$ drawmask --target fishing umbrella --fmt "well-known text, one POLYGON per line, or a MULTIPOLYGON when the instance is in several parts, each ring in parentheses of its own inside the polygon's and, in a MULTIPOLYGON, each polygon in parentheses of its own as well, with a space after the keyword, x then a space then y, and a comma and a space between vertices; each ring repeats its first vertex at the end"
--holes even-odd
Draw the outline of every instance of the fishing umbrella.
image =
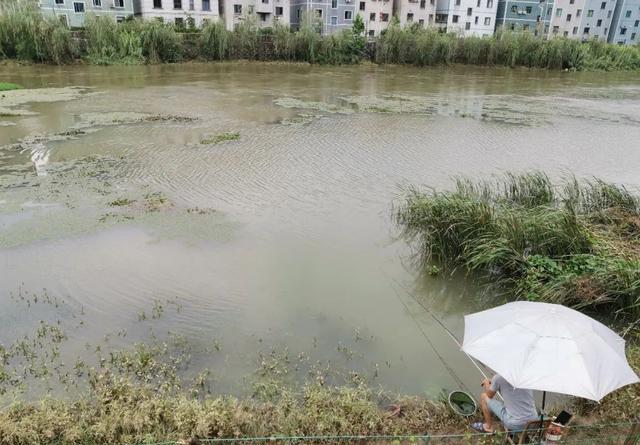
POLYGON ((607 394, 623 386, 638 382, 639 378, 628 364, 625 354, 625 341, 608 327, 579 312, 561 305, 521 301, 507 304, 491 309, 465 316, 465 328, 462 350, 494 370, 516 388, 554 392, 599 401, 607 394))

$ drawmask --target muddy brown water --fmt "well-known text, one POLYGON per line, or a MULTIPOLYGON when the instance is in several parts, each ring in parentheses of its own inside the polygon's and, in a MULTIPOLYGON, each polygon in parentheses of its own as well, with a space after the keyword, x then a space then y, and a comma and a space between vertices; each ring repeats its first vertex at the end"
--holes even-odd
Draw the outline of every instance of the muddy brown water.
MULTIPOLYGON (((172 331, 197 344, 217 344, 214 352, 194 354, 195 365, 211 367, 217 389, 237 392, 262 353, 275 349, 356 372, 393 391, 434 394, 442 388, 460 387, 419 332, 416 319, 445 360, 474 392, 481 377, 448 337, 398 286, 414 287, 419 274, 411 264, 411 252, 397 235, 390 217, 392 203, 407 183, 449 188, 455 175, 485 176, 506 171, 541 169, 556 177, 571 173, 584 177, 594 176, 635 187, 640 186, 640 78, 637 74, 571 73, 462 67, 423 69, 396 67, 313 67, 298 65, 228 63, 122 67, 0 67, 0 80, 19 83, 32 90, 0 97, 0 225, 0 343, 8 344, 43 318, 71 320, 71 312, 83 314, 84 324, 69 329, 66 355, 83 354, 85 343, 106 341, 123 346, 172 331), (64 307, 29 310, 16 302, 21 295, 45 293, 65 301, 64 307), (220 134, 238 132, 240 139, 213 144, 199 143, 220 134), (164 309, 152 318, 159 303, 164 309)), ((480 309, 490 299, 460 277, 449 281, 438 277, 422 280, 418 295, 461 337, 464 314, 480 309)))

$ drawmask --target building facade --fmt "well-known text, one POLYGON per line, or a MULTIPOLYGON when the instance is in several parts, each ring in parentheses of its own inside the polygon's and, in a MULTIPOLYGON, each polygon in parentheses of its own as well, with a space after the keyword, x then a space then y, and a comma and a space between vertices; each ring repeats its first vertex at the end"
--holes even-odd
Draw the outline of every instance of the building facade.
POLYGON ((497 0, 438 0, 437 6, 436 23, 443 31, 456 33, 466 36, 477 36, 484 37, 492 35, 496 26, 497 0))
POLYGON ((119 22, 124 20, 132 16, 134 12, 132 0, 41 0, 40 5, 43 14, 55 16, 69 27, 75 28, 84 26, 87 15, 92 14, 99 16, 108 16, 119 22))
POLYGON ((292 28, 297 29, 301 26, 306 16, 312 17, 319 22, 319 31, 323 34, 329 34, 351 28, 352 24, 357 12, 356 7, 356 0, 290 0, 290 24, 292 28))
POLYGON ((619 0, 614 11, 607 42, 619 44, 634 45, 640 43, 640 0, 619 0))
POLYGON ((609 33, 614 10, 616 6, 616 0, 556 0, 551 25, 551 36, 562 36, 584 40, 592 39, 607 40, 609 33))
POLYGON ((218 0, 134 0, 134 12, 136 16, 145 19, 151 19, 160 20, 164 22, 187 28, 194 27, 201 27, 209 21, 217 20, 219 17, 219 9, 218 0))
POLYGON ((433 26, 435 22, 436 10, 436 0, 395 0, 393 9, 396 16, 397 16, 402 27, 409 26, 416 26, 424 27, 433 26))
POLYGON ((290 5, 289 0, 220 0, 220 13, 228 30, 232 30, 250 16, 255 15, 256 21, 260 27, 272 27, 277 21, 288 26, 290 23, 290 5))
POLYGON ((383 30, 387 28, 390 23, 393 16, 393 0, 359 0, 356 14, 360 14, 365 24, 365 34, 369 37, 379 36, 383 30))
POLYGON ((541 1, 535 0, 504 0, 498 2, 498 6, 496 20, 496 28, 503 28, 508 30, 521 31, 528 31, 538 35, 541 33, 545 36, 549 35, 552 20, 554 5, 554 0, 541 1))

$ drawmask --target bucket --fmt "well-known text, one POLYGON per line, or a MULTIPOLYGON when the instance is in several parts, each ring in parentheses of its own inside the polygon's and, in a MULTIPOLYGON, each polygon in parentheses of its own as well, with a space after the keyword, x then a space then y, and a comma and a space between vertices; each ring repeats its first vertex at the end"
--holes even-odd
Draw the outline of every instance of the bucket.
POLYGON ((452 410, 457 414, 462 416, 467 417, 471 416, 475 414, 477 410, 477 404, 475 400, 468 393, 461 391, 454 391, 449 394, 448 399, 449 404, 452 410))

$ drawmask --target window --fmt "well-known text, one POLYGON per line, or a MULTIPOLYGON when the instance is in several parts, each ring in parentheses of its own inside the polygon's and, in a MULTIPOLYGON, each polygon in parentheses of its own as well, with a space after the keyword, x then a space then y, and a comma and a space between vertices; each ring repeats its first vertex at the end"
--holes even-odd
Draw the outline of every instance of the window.
POLYGON ((631 36, 631 40, 635 40, 636 34, 637 33, 632 33, 631 36))
POLYGON ((331 19, 331 25, 337 25, 337 16, 332 16, 331 19))
POLYGON ((559 26, 554 26, 552 32, 554 33, 552 34, 557 34, 559 31, 559 26))
POLYGON ((613 11, 609 10, 607 16, 607 18, 611 18, 612 12, 613 11))
POLYGON ((153 0, 153 8, 156 9, 162 9, 162 0, 153 0))
POLYGON ((344 19, 347 20, 352 20, 352 11, 350 10, 346 10, 344 13, 344 19))
POLYGON ((466 22, 465 25, 465 30, 470 30, 471 26, 471 22, 466 22))
POLYGON ((96 7, 101 7, 102 5, 101 0, 93 0, 93 6, 96 7))
POLYGON ((248 8, 248 13, 251 14, 254 12, 254 5, 249 5, 248 8))
POLYGON ((331 4, 331 8, 333 9, 337 9, 337 0, 332 0, 331 4))
MULTIPOLYGON (((64 4, 64 0, 55 0, 55 4, 64 4)), ((66 20, 66 16, 59 16, 61 17, 65 17, 65 21, 66 20)))
POLYGON ((316 16, 316 17, 321 18, 323 17, 323 10, 321 9, 317 9, 315 10, 316 16))
POLYGON ((598 19, 600 20, 597 20, 597 27, 600 27, 602 24, 602 19, 598 19))
POLYGON ((492 8, 493 6, 493 0, 487 0, 487 8, 492 8))
POLYGON ((433 5, 435 5, 435 0, 430 0, 430 4, 433 5))
POLYGON ((455 4, 456 6, 460 6, 461 2, 461 0, 455 0, 455 4))
POLYGON ((636 20, 634 24, 634 27, 638 27, 640 24, 640 20, 636 20))
POLYGON ((607 1, 601 3, 601 10, 602 10, 606 9, 607 3, 605 2, 607 1))
POLYGON ((210 0, 202 0, 202 11, 209 11, 211 10, 210 5, 210 0))
POLYGON ((479 18, 477 15, 474 20, 474 24, 477 25, 479 22, 479 18))
POLYGON ((569 35, 568 31, 564 31, 563 34, 564 37, 568 37, 568 33, 569 35))
POLYGON ((181 28, 185 27, 184 26, 184 19, 181 17, 176 17, 174 22, 176 27, 181 28))
POLYGON ((568 3, 573 4, 575 3, 575 0, 569 0, 571 1, 568 3))
POLYGON ((627 28, 626 27, 622 27, 620 30, 620 34, 623 35, 625 35, 627 30, 627 28))
POLYGON ((426 7, 426 0, 421 0, 420 3, 420 7, 421 9, 425 9, 426 7))
POLYGON ((593 15, 594 11, 592 10, 588 10, 587 15, 587 17, 593 17, 593 15))
POLYGON ((457 15, 453 15, 452 18, 452 23, 458 23, 459 19, 459 16, 457 15))
POLYGON ((365 2, 363 1, 362 0, 359 4, 359 9, 360 11, 364 11, 365 9, 365 2))
POLYGON ((173 8, 176 9, 182 9, 182 0, 173 0, 173 8))
POLYGON ((517 5, 512 5, 511 10, 512 13, 516 13, 518 12, 518 8, 517 5))
POLYGON ((558 8, 556 11, 556 15, 557 17, 561 17, 562 16, 562 12, 563 12, 562 8, 558 8))
POLYGON ((472 8, 467 8, 467 16, 471 16, 472 14, 472 8))
POLYGON ((278 16, 282 16, 283 14, 283 7, 279 6, 276 6, 275 11, 275 15, 278 16))
POLYGON ((576 12, 576 17, 580 17, 582 13, 582 10, 580 9, 579 8, 576 12))
POLYGON ((68 21, 66 13, 65 15, 58 15, 58 18, 60 22, 63 26, 68 27, 68 21))
POLYGON ((187 27, 190 29, 194 29, 195 27, 195 19, 192 17, 187 17, 187 27))
POLYGON ((424 19, 419 19, 419 20, 418 22, 421 27, 424 26, 424 19))
POLYGON ((526 31, 530 30, 529 29, 529 25, 528 24, 524 24, 523 26, 523 30, 526 31))
MULTIPOLYGON (((242 5, 240 4, 234 4, 234 14, 241 14, 242 12, 242 5)), ((299 14, 300 10, 298 10, 298 16, 301 15, 299 14)))
POLYGON ((412 13, 408 13, 407 16, 407 22, 412 22, 414 17, 414 14, 412 13))
POLYGON ((588 35, 590 30, 590 28, 589 27, 585 27, 583 33, 583 34, 588 35))
POLYGON ((202 26, 203 28, 209 25, 210 21, 211 20, 207 18, 203 18, 202 21, 202 26))
POLYGON ((485 26, 490 26, 491 24, 491 17, 485 17, 484 22, 485 26))
POLYGON ((608 28, 605 28, 604 30, 604 34, 607 35, 608 33, 608 28))
POLYGON ((433 24, 434 17, 433 14, 429 14, 428 18, 428 22, 429 24, 433 24))
POLYGON ((376 14, 374 13, 370 13, 370 17, 369 20, 371 21, 375 21, 376 19, 376 14))
POLYGON ((264 4, 268 4, 269 2, 269 0, 262 0, 263 5, 264 4))
POLYGON ((189 10, 194 10, 195 8, 195 3, 194 5, 195 0, 189 0, 189 10))
POLYGON ((77 13, 84 13, 85 11, 85 6, 84 2, 75 2, 73 3, 74 7, 74 12, 77 13))
POLYGON ((374 37, 375 35, 375 31, 373 30, 369 30, 368 33, 369 37, 374 37))
POLYGON ((510 30, 513 30, 511 31, 515 30, 515 25, 516 24, 512 23, 510 25, 510 30))
POLYGON ((388 22, 389 18, 389 14, 387 13, 381 13, 381 21, 384 22, 388 22))
POLYGON ((532 7, 530 6, 526 6, 526 9, 525 7, 526 14, 531 14, 532 12, 532 7))
POLYGON ((260 21, 264 22, 268 21, 267 20, 268 13, 263 13, 259 12, 258 15, 260 19, 260 21))
POLYGON ((117 8, 123 8, 125 7, 124 0, 114 0, 114 6, 117 8))
POLYGON ((481 5, 481 0, 477 0, 477 7, 480 7, 481 5))
POLYGON ((632 12, 631 10, 627 10, 625 14, 626 19, 627 18, 631 17, 632 12))
POLYGON ((567 22, 571 21, 572 16, 571 14, 567 14, 566 19, 567 22))

